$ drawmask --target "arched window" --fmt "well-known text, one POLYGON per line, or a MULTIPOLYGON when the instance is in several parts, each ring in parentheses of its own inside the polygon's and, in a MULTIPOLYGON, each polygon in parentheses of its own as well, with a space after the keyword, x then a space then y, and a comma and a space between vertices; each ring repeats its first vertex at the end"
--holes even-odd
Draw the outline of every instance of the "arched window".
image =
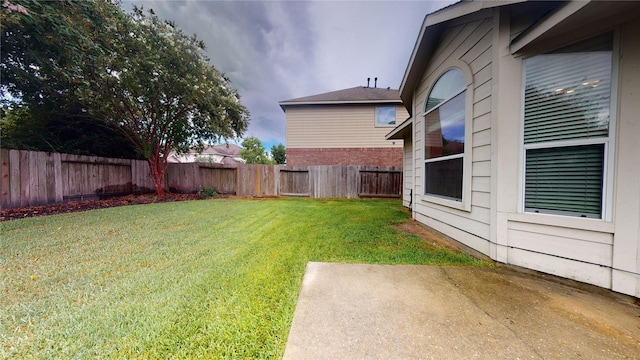
POLYGON ((466 111, 465 107, 467 87, 464 74, 458 67, 452 67, 440 76, 431 89, 428 96, 425 107, 425 194, 449 199, 462 202, 463 197, 465 142, 465 133, 466 111))

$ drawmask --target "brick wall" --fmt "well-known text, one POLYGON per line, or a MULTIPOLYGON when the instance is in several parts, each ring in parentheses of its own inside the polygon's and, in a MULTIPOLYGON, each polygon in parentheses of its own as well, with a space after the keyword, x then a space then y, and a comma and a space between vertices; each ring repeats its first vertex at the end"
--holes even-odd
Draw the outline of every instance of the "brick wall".
POLYGON ((334 165, 351 165, 374 166, 403 166, 403 148, 292 148, 286 148, 286 157, 287 165, 292 166, 334 165))

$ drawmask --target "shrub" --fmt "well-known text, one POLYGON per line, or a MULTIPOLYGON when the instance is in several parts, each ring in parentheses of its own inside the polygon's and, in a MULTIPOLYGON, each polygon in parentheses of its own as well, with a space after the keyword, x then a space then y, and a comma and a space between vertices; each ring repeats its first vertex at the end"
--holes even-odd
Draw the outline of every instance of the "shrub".
POLYGON ((217 195, 217 191, 215 187, 204 187, 200 192, 203 199, 207 199, 211 197, 215 197, 217 195))

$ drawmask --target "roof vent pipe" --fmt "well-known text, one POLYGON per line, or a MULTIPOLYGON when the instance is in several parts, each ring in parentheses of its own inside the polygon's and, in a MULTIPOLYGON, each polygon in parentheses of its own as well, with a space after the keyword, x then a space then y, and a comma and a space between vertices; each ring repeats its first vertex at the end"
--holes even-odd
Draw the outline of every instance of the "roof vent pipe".
POLYGON ((374 82, 374 88, 377 88, 377 77, 375 77, 374 82))
POLYGON ((369 88, 370 84, 369 86, 370 82, 370 78, 367 78, 367 88, 369 88))

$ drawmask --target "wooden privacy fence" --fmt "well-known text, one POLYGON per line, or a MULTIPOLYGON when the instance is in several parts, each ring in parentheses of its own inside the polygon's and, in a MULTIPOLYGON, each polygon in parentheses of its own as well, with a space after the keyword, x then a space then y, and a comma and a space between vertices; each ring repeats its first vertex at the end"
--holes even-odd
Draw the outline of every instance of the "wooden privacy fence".
POLYGON ((395 167, 355 166, 318 166, 296 167, 280 167, 279 195, 288 196, 306 196, 316 198, 347 198, 370 197, 400 197, 402 181, 402 167, 395 167))
POLYGON ((77 200, 87 200, 133 193, 151 192, 154 188, 146 161, 142 160, 119 159, 65 154, 0 149, 1 167, 1 199, 0 204, 3 209, 9 208, 67 202, 77 200))
MULTIPOLYGON (((279 165, 257 165, 239 164, 234 166, 205 163, 193 163, 181 164, 171 163, 165 175, 165 189, 171 192, 184 193, 194 193, 206 188, 215 188, 218 193, 245 196, 300 196, 318 198, 400 197, 402 181, 402 167, 325 166, 291 167, 279 165)), ((90 200, 134 193, 152 193, 154 188, 147 162, 143 160, 119 159, 64 154, 2 149, 0 153, 1 165, 1 209, 58 203, 80 200, 90 200)))

